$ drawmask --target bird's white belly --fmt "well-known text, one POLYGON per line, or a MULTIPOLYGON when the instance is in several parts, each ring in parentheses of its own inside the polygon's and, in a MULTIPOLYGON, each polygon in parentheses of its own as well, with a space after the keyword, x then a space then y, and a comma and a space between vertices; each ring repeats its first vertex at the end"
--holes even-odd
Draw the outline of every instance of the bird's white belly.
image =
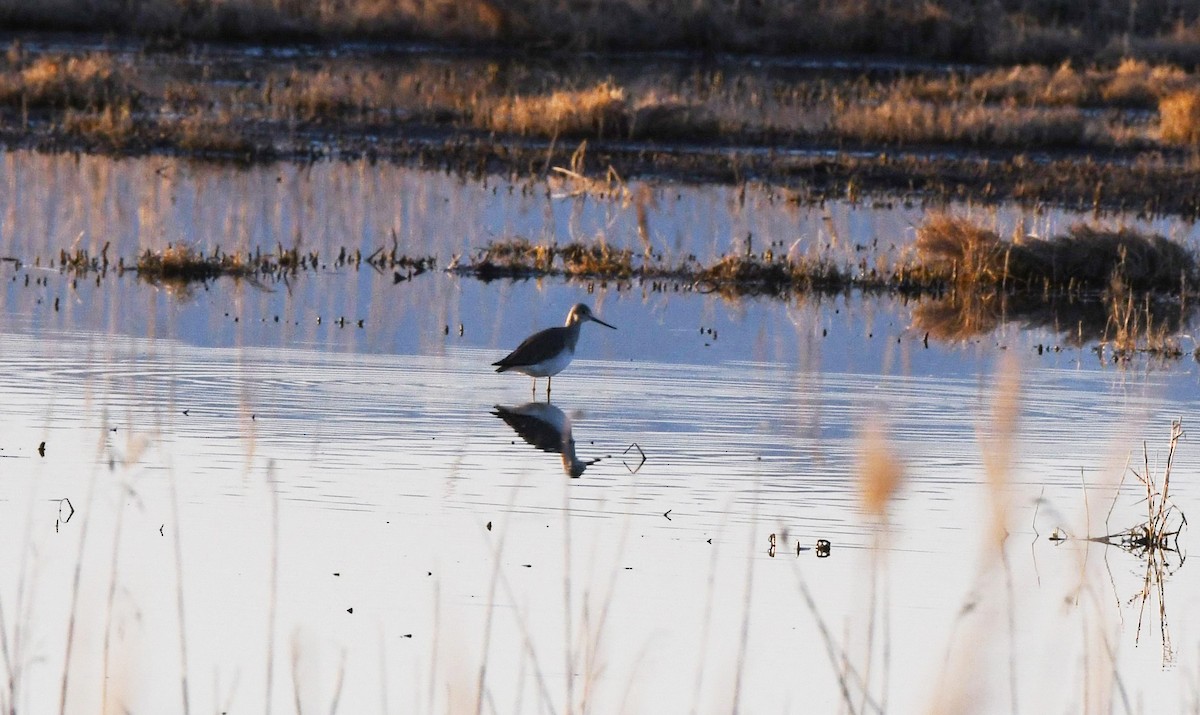
POLYGON ((513 366, 512 370, 534 377, 545 377, 552 376, 557 374, 567 367, 573 358, 573 350, 563 350, 554 357, 531 365, 523 366, 513 366))

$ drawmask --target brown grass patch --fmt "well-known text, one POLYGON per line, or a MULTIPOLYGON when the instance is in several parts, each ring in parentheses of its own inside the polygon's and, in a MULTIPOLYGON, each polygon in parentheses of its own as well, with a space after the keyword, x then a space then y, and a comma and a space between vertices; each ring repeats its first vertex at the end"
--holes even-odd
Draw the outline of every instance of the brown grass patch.
POLYGON ((1118 361, 1129 361, 1136 353, 1145 353, 1161 357, 1179 358, 1184 354, 1178 338, 1183 322, 1183 309, 1176 302, 1165 306, 1148 293, 1137 293, 1120 280, 1114 278, 1104 300, 1107 319, 1100 339, 1102 344, 1110 349, 1112 358, 1118 361))
POLYGON ((27 66, 0 75, 0 103, 28 108, 101 108, 113 105, 135 105, 140 94, 128 75, 129 69, 120 65, 111 56, 95 53, 79 57, 52 55, 40 57, 27 66))
POLYGON ((1032 238, 1017 242, 1004 241, 993 232, 963 219, 937 214, 919 228, 915 248, 918 264, 931 276, 939 276, 958 287, 991 286, 1013 289, 1108 289, 1116 279, 1133 290, 1173 292, 1197 286, 1198 270, 1195 256, 1186 248, 1159 235, 1146 235, 1127 229, 1103 231, 1084 226, 1073 227, 1070 233, 1046 239, 1032 238))
POLYGON ((562 258, 564 271, 567 275, 600 276, 619 278, 629 278, 633 273, 633 253, 627 249, 616 249, 604 242, 588 244, 575 242, 558 249, 557 253, 562 258))
POLYGON ((1165 97, 1159 103, 1161 141, 1169 143, 1194 146, 1200 144, 1200 90, 1184 90, 1165 97))
POLYGON ((1200 80, 1177 66, 1169 64, 1152 64, 1144 60, 1125 58, 1114 68, 1098 68, 1076 69, 1069 60, 1052 70, 1042 65, 1021 65, 991 69, 967 80, 954 72, 946 78, 919 78, 908 81, 913 97, 944 101, 972 100, 987 103, 1010 103, 1033 106, 1098 106, 1153 109, 1162 97, 1181 90, 1200 86, 1200 80))
POLYGON ((897 96, 876 105, 850 106, 833 119, 833 130, 838 136, 859 141, 892 144, 966 144, 974 146, 1041 147, 1078 145, 1084 138, 1087 127, 1083 114, 1075 108, 1032 108, 1007 105, 999 106, 975 104, 936 104, 897 96))
POLYGON ((81 140, 90 146, 100 146, 118 150, 130 145, 137 135, 137 127, 134 121, 131 108, 127 105, 117 107, 110 104, 98 113, 74 110, 68 110, 63 118, 63 130, 69 135, 81 140))
POLYGON ((1116 69, 1111 78, 1100 89, 1101 98, 1105 104, 1117 106, 1152 108, 1164 97, 1187 88, 1195 88, 1198 84, 1195 77, 1173 65, 1153 65, 1141 60, 1125 58, 1116 69))
POLYGON ((279 107, 308 121, 327 119, 333 120, 365 114, 383 108, 390 108, 395 96, 395 90, 381 72, 339 72, 323 69, 313 73, 306 73, 295 69, 283 82, 275 83, 272 79, 264 91, 264 100, 269 104, 279 107))
POLYGON ((604 242, 569 244, 561 247, 554 244, 536 244, 519 237, 493 242, 479 251, 475 258, 466 262, 456 262, 447 269, 462 275, 471 275, 484 280, 555 275, 571 277, 622 280, 643 279, 649 282, 652 290, 664 290, 668 284, 682 285, 701 292, 715 292, 731 297, 746 295, 783 295, 795 290, 837 291, 855 285, 866 288, 881 288, 888 285, 888 278, 874 276, 857 279, 827 259, 780 259, 767 250, 762 255, 730 254, 707 266, 701 266, 692 257, 679 264, 673 264, 649 253, 638 254, 626 249, 615 249, 604 242))
POLYGON ((1052 72, 1042 65, 1022 65, 988 71, 970 81, 968 88, 969 93, 981 101, 994 102, 1009 100, 1027 104, 1066 105, 1080 105, 1093 100, 1095 96, 1094 88, 1084 75, 1074 70, 1069 62, 1065 62, 1052 72))
POLYGON ((199 112, 195 112, 178 120, 170 128, 176 144, 181 150, 200 155, 227 155, 246 156, 255 153, 255 146, 238 128, 237 123, 227 114, 223 113, 213 117, 199 112))
POLYGON ((223 275, 251 275, 255 270, 254 266, 239 255, 222 254, 206 255, 189 246, 171 245, 161 251, 153 252, 148 249, 137 259, 136 266, 139 276, 149 279, 194 281, 211 279, 223 275))
POLYGON ((710 110, 703 105, 673 96, 661 97, 653 93, 638 100, 631 111, 629 133, 632 139, 653 139, 662 140, 715 138, 723 132, 721 124, 710 110))
POLYGON ((554 137, 610 137, 627 135, 629 127, 629 110, 625 90, 606 81, 586 89, 573 91, 559 91, 546 95, 531 95, 500 98, 489 108, 484 108, 476 118, 476 123, 483 128, 497 132, 554 137))

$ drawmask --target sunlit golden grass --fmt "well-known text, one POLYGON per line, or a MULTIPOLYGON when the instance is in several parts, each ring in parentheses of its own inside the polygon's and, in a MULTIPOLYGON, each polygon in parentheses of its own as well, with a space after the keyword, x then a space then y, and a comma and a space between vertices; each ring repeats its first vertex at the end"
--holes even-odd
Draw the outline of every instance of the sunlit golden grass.
POLYGON ((1164 142, 1194 146, 1200 145, 1200 89, 1192 89, 1174 93, 1163 98, 1159 104, 1161 137, 1164 142))
POLYGON ((1076 146, 1084 139, 1087 125, 1083 114, 1074 108, 1034 108, 1005 105, 963 104, 942 104, 898 97, 873 105, 858 105, 847 107, 833 119, 833 132, 840 137, 865 142, 892 144, 963 144, 977 146, 1029 147, 1042 146, 1076 146))
POLYGON ((76 110, 68 110, 63 119, 63 128, 66 133, 92 146, 99 145, 107 148, 119 150, 129 145, 137 135, 137 127, 133 119, 131 108, 127 105, 120 106, 108 105, 98 112, 88 112, 76 110))
POLYGON ((915 245, 916 261, 931 276, 937 276, 959 287, 984 286, 1027 289, 1106 289, 1115 278, 1132 289, 1174 292, 1197 285, 1198 271, 1195 256, 1185 247, 1158 235, 1149 235, 1130 230, 1103 231, 1084 226, 1073 227, 1070 233, 1046 239, 1028 238, 1019 241, 1005 241, 993 232, 965 219, 935 214, 919 228, 915 245))
POLYGON ((1093 82, 1089 82, 1088 77, 1072 68, 1071 63, 1064 63, 1053 71, 1042 65, 1021 65, 990 70, 968 81, 959 93, 973 96, 982 101, 994 102, 1008 100, 1029 104, 1066 105, 1079 105, 1094 101, 1097 93, 1093 82))
POLYGON ((476 118, 477 124, 487 130, 525 135, 558 136, 620 137, 627 134, 630 122, 625 90, 606 81, 585 89, 573 91, 558 91, 545 95, 523 95, 498 98, 492 106, 484 109, 476 118))
POLYGON ((915 81, 916 91, 927 96, 953 99, 967 97, 986 102, 1013 102, 1029 105, 1062 106, 1097 106, 1154 108, 1160 98, 1182 89, 1200 86, 1196 76, 1172 64, 1153 64, 1144 60, 1125 58, 1115 67, 1078 69, 1068 61, 1053 69, 1040 65, 1020 65, 989 70, 969 79, 959 79, 955 74, 948 80, 915 81))
POLYGON ((1199 84, 1195 75, 1187 73, 1180 68, 1172 65, 1152 65, 1144 61, 1126 58, 1117 67, 1111 79, 1101 86, 1100 93, 1103 103, 1108 105, 1153 108, 1161 98, 1186 88, 1196 88, 1199 84))
POLYGON ((574 242, 558 249, 557 253, 561 257, 564 271, 567 275, 598 275, 617 278, 627 278, 633 274, 633 253, 626 249, 617 249, 603 242, 596 242, 589 244, 574 242))
MULTIPOLYGON (((246 158, 312 151, 314 131, 334 150, 412 152, 410 127, 447 137, 447 153, 469 141, 486 152, 485 140, 511 144, 511 137, 626 139, 646 142, 715 141, 761 147, 863 144, 992 147, 1022 151, 1029 148, 1144 150, 1179 142, 1165 114, 1161 141, 1153 117, 1141 112, 1092 112, 1084 107, 1136 105, 1149 94, 1192 83, 1194 76, 1170 66, 1130 61, 1111 69, 1076 70, 1065 64, 1053 70, 1032 66, 996 69, 974 77, 968 72, 847 76, 817 72, 783 76, 768 72, 699 69, 686 75, 657 68, 645 75, 598 80, 598 69, 565 75, 521 62, 472 58, 457 64, 410 57, 396 65, 331 56, 300 62, 266 63, 251 70, 228 58, 205 59, 200 74, 193 63, 156 59, 134 72, 127 60, 96 53, 80 57, 55 52, 41 54, 19 47, 9 53, 7 117, 29 127, 46 146, 62 146, 79 137, 83 148, 142 152, 166 149, 211 156, 246 158), (131 112, 87 119, 83 113, 102 114, 108 106, 127 107, 131 112), (65 121, 68 108, 80 113, 65 121), (111 140, 95 139, 107 130, 111 140)), ((1021 180, 1021 191, 1039 192, 1044 179, 1038 174, 1021 180)), ((507 147, 506 157, 533 150, 507 147)), ((644 158, 693 161, 689 156, 644 158)), ((528 168, 528 156, 511 160, 528 168)), ((1114 180, 1104 186, 1120 193, 1114 180)))
POLYGON ((1142 234, 1130 230, 1102 231, 1078 225, 1067 234, 1044 239, 1001 240, 995 233, 967 220, 936 215, 919 228, 912 271, 919 281, 944 281, 955 289, 950 293, 921 301, 913 311, 914 326, 941 340, 963 340, 989 333, 1003 322, 1015 321, 1056 331, 1072 346, 1098 342, 1101 359, 1128 360, 1138 353, 1173 359, 1183 356, 1178 335, 1190 313, 1181 296, 1197 288, 1197 259, 1188 249, 1161 236, 1142 234))
POLYGON ((136 103, 139 93, 130 77, 130 68, 121 66, 109 55, 93 53, 82 56, 45 55, 36 59, 26 66, 0 73, 0 103, 35 108, 41 107, 102 109, 111 105, 131 105, 136 103))
POLYGON ((211 154, 244 156, 255 152, 256 146, 244 136, 238 124, 226 113, 213 116, 198 112, 194 112, 180 119, 172 125, 171 129, 177 145, 186 152, 201 155, 211 154))

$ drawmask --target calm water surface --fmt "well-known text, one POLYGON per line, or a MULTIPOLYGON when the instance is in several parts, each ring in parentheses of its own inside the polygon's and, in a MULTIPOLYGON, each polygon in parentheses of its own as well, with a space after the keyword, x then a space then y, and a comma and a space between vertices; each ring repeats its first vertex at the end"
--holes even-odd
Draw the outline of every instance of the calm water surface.
MULTIPOLYGON (((769 712, 1178 710, 1196 705, 1199 573, 1172 554, 1162 590, 1171 648, 1165 650, 1158 591, 1142 605, 1147 562, 1113 547, 1048 539, 1055 527, 1072 536, 1100 535, 1138 524, 1146 509, 1127 461, 1140 465, 1143 441, 1160 474, 1171 418, 1196 416, 1200 373, 1192 359, 1113 366, 1051 329, 1003 325, 988 334, 928 344, 911 306, 889 298, 754 300, 549 281, 486 284, 435 272, 396 284, 390 274, 342 267, 263 286, 225 281, 183 289, 141 284, 133 274, 75 281, 47 265, 73 244, 127 258, 174 241, 228 250, 298 245, 325 255, 389 245, 446 262, 496 237, 597 237, 638 247, 634 206, 566 195, 556 187, 476 181, 364 163, 226 170, 160 158, 134 162, 7 153, 0 162, 0 252, 25 264, 1 263, 0 545, 6 699, 23 712, 59 712, 65 684, 66 711, 194 712, 466 712, 769 712), (558 323, 577 300, 620 329, 585 327, 576 362, 554 381, 553 408, 530 407, 530 379, 493 373, 489 365, 533 330, 558 323), (857 474, 865 426, 882 424, 905 477, 884 525, 863 512, 857 474), (497 414, 505 409, 569 420, 575 461, 537 449, 497 414), (1001 434, 992 418, 998 395, 1018 394, 1019 416, 1000 485, 988 480, 1001 434), (1008 535, 1001 552, 992 539, 997 503, 1008 535), (831 542, 829 557, 817 557, 817 539, 831 542)), ((924 215, 920 207, 791 206, 768 191, 655 185, 647 219, 659 250, 712 257, 759 240, 799 249, 900 251, 924 215)), ((958 207, 1007 231, 1055 232, 1081 216, 958 207)), ((1195 512, 1200 451, 1182 441, 1170 485, 1179 509, 1195 512)), ((1193 226, 1159 221, 1152 228, 1191 241, 1193 226)))

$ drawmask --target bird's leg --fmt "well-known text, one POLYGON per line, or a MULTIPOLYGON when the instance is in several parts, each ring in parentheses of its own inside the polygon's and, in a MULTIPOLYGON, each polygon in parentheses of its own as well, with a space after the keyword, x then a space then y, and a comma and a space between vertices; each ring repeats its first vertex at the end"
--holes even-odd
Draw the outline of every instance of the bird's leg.
POLYGON ((551 384, 551 377, 547 376, 547 381, 546 400, 548 404, 550 402, 551 384))
POLYGON ((531 401, 536 399, 536 383, 537 377, 532 378, 531 401))

